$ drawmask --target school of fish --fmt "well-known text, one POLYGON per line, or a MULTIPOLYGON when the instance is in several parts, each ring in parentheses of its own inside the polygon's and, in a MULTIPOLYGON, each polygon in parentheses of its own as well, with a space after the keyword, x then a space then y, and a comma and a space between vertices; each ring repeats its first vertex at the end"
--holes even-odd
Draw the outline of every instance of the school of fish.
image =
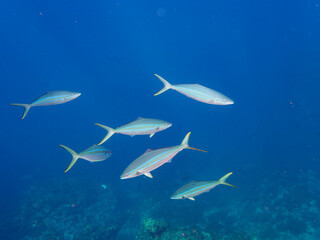
MULTIPOLYGON (((116 128, 112 128, 98 123, 95 124, 107 131, 106 136, 102 139, 98 145, 94 145, 78 153, 66 146, 59 145, 72 155, 72 159, 65 172, 68 172, 74 165, 78 159, 83 159, 92 162, 98 162, 106 160, 111 156, 112 152, 101 145, 107 141, 112 136, 116 133, 132 136, 139 135, 149 135, 150 139, 156 133, 167 129, 172 126, 172 123, 163 120, 139 117, 139 118, 131 122, 116 128)), ((189 131, 186 135, 180 145, 153 150, 149 149, 143 154, 129 164, 120 176, 121 179, 127 179, 136 177, 143 175, 153 179, 151 172, 166 163, 171 161, 178 153, 185 149, 190 149, 205 152, 206 151, 189 146, 189 138, 191 133, 189 131)), ((201 102, 214 105, 227 105, 234 104, 234 101, 221 93, 201 85, 197 84, 181 84, 173 85, 157 74, 153 74, 165 85, 162 89, 153 96, 158 95, 170 89, 174 90, 188 97, 201 102)), ((11 103, 10 105, 23 107, 24 111, 21 119, 25 118, 31 107, 55 105, 62 104, 73 100, 79 97, 82 93, 66 91, 51 91, 42 95, 29 104, 11 103)), ((195 200, 194 197, 206 192, 219 185, 236 186, 226 183, 226 179, 232 174, 232 171, 216 181, 194 181, 179 188, 171 197, 171 199, 186 199, 195 200)))

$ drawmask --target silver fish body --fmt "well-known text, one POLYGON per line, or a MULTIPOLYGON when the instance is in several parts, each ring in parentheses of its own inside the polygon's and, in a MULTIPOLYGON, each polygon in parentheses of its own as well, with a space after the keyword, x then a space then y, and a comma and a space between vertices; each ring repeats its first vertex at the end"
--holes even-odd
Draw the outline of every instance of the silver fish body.
POLYGON ((126 179, 135 177, 148 173, 161 166, 165 163, 168 162, 183 149, 179 146, 175 146, 173 147, 163 148, 155 150, 152 150, 148 151, 142 155, 130 164, 124 171, 120 177, 122 179, 126 179))
POLYGON ((217 181, 198 181, 189 183, 183 186, 176 191, 171 197, 171 199, 186 199, 195 200, 194 197, 206 192, 208 192, 215 187, 221 184, 222 184, 234 187, 236 187, 230 184, 225 182, 225 181, 232 173, 232 172, 227 174, 217 181))
POLYGON ((156 74, 155 75, 156 77, 161 80, 164 85, 164 88, 159 91, 158 93, 154 94, 155 96, 160 94, 168 90, 168 89, 172 89, 175 90, 188 97, 204 103, 216 105, 227 105, 234 104, 234 101, 229 98, 223 94, 211 89, 198 84, 181 84, 173 85, 168 82, 160 76, 156 74))
POLYGON ((177 91, 188 97, 204 103, 216 105, 227 105, 235 103, 231 100, 231 99, 220 93, 216 91, 198 84, 179 84, 173 86, 172 89, 177 91))
POLYGON ((115 129, 116 132, 119 133, 132 136, 139 135, 150 135, 155 133, 166 129, 172 126, 172 124, 168 122, 162 120, 146 118, 138 118, 138 119, 115 129))
POLYGON ((189 199, 199 195, 205 192, 207 192, 218 185, 218 182, 216 181, 204 181, 202 182, 192 182, 183 186, 176 191, 172 196, 171 199, 183 199, 187 198, 189 199))
POLYGON ((145 175, 152 178, 150 172, 166 163, 171 161, 171 159, 184 149, 190 149, 204 151, 202 150, 193 148, 188 145, 189 135, 190 137, 190 131, 185 137, 181 144, 177 146, 170 147, 153 150, 148 150, 142 155, 131 163, 124 171, 120 177, 122 179, 126 179, 136 177, 144 174, 145 175))
POLYGON ((94 145, 86 149, 78 154, 71 149, 63 145, 59 145, 62 147, 72 155, 72 160, 65 172, 69 171, 70 169, 76 162, 79 158, 92 162, 96 162, 103 161, 110 157, 112 153, 111 151, 107 149, 102 146, 96 145, 94 145))
POLYGON ((45 94, 39 97, 31 103, 29 104, 21 104, 13 103, 9 105, 12 105, 24 107, 24 112, 22 118, 23 120, 27 114, 31 107, 42 106, 56 105, 65 103, 70 101, 73 100, 81 95, 81 93, 66 91, 50 91, 45 94))
POLYGON ((100 145, 107 141, 114 133, 118 133, 131 136, 140 135, 150 135, 151 138, 155 133, 164 130, 172 126, 172 124, 168 122, 162 120, 147 118, 141 118, 141 117, 136 120, 115 129, 113 129, 104 125, 99 124, 95 124, 107 130, 108 132, 104 139, 98 144, 100 145))
POLYGON ((61 104, 68 102, 72 100, 73 100, 81 95, 81 93, 66 91, 50 91, 45 94, 41 96, 35 100, 30 104, 32 107, 37 106, 45 106, 61 104))
POLYGON ((94 145, 90 147, 83 151, 78 154, 80 159, 81 158, 84 159, 88 161, 93 162, 103 161, 110 157, 112 153, 110 150, 108 150, 102 146, 96 145, 94 145))

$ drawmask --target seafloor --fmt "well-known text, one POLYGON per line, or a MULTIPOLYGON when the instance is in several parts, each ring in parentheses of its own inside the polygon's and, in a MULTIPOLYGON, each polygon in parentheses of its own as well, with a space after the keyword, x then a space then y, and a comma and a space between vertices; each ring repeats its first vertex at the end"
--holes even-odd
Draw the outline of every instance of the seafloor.
POLYGON ((243 183, 240 188, 225 192, 213 190, 199 197, 195 202, 188 200, 171 200, 172 204, 160 201, 156 196, 133 196, 128 203, 124 202, 123 194, 130 194, 130 191, 115 189, 112 185, 96 179, 82 179, 67 177, 59 181, 51 181, 31 185, 21 198, 13 218, 6 220, 7 226, 11 225, 11 239, 26 240, 98 240, 102 239, 173 240, 177 239, 194 240, 245 240, 249 239, 274 240, 287 240, 291 239, 308 240, 320 240, 320 182, 312 171, 306 172, 301 171, 289 173, 285 171, 279 171, 270 175, 262 181, 243 183))

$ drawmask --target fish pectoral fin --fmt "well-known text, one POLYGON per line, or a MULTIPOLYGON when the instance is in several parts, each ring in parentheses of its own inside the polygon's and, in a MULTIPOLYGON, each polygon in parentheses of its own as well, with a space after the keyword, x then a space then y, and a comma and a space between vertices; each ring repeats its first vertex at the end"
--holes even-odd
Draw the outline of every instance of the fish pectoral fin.
POLYGON ((153 134, 150 134, 149 138, 150 136, 150 138, 154 136, 155 133, 151 133, 153 134))
POLYGON ((193 201, 194 201, 196 200, 192 197, 187 198, 193 201))
POLYGON ((148 173, 144 173, 144 175, 150 178, 154 178, 153 177, 150 172, 146 172, 148 173))

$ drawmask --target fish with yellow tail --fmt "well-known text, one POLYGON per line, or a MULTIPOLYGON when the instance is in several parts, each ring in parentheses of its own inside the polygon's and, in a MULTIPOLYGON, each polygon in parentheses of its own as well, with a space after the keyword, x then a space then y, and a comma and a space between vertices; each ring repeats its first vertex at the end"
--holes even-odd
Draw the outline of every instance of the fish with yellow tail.
POLYGON ((172 126, 172 124, 168 122, 161 120, 157 119, 145 118, 140 117, 134 121, 114 129, 101 124, 96 123, 96 126, 97 125, 103 128, 108 131, 107 135, 104 138, 99 144, 100 145, 102 144, 110 138, 113 134, 118 133, 131 136, 140 135, 150 135, 150 138, 156 133, 160 131, 164 130, 172 126))
POLYGON ((19 106, 24 108, 24 112, 21 119, 24 119, 31 107, 42 106, 56 105, 68 102, 72 100, 73 100, 81 95, 81 93, 66 91, 50 91, 35 99, 32 103, 28 104, 12 103, 8 105, 10 105, 19 106))
POLYGON ((142 175, 144 175, 150 178, 153 178, 150 172, 156 169, 161 166, 165 163, 168 162, 181 151, 185 149, 191 149, 206 152, 206 151, 191 147, 188 144, 190 133, 190 131, 185 137, 180 145, 171 147, 163 148, 155 150, 147 150, 145 153, 135 160, 125 169, 120 178, 123 179, 133 178, 142 175))
POLYGON ((70 153, 72 156, 72 160, 65 172, 69 171, 79 158, 86 160, 90 162, 96 162, 103 161, 110 157, 112 153, 108 150, 102 146, 96 145, 94 145, 81 152, 78 155, 76 152, 69 148, 63 145, 58 145, 60 146, 70 153))
POLYGON ((229 98, 221 93, 211 89, 198 84, 181 84, 173 85, 160 76, 156 74, 154 74, 164 85, 164 86, 160 91, 153 95, 155 96, 160 94, 168 90, 168 89, 172 89, 175 90, 188 97, 204 103, 215 105, 227 105, 234 104, 234 101, 229 98))
POLYGON ((228 177, 233 173, 231 172, 230 172, 217 181, 202 181, 192 182, 183 186, 176 191, 171 197, 171 199, 186 199, 195 200, 194 197, 206 192, 210 191, 213 188, 221 184, 233 187, 237 187, 225 182, 228 177))

